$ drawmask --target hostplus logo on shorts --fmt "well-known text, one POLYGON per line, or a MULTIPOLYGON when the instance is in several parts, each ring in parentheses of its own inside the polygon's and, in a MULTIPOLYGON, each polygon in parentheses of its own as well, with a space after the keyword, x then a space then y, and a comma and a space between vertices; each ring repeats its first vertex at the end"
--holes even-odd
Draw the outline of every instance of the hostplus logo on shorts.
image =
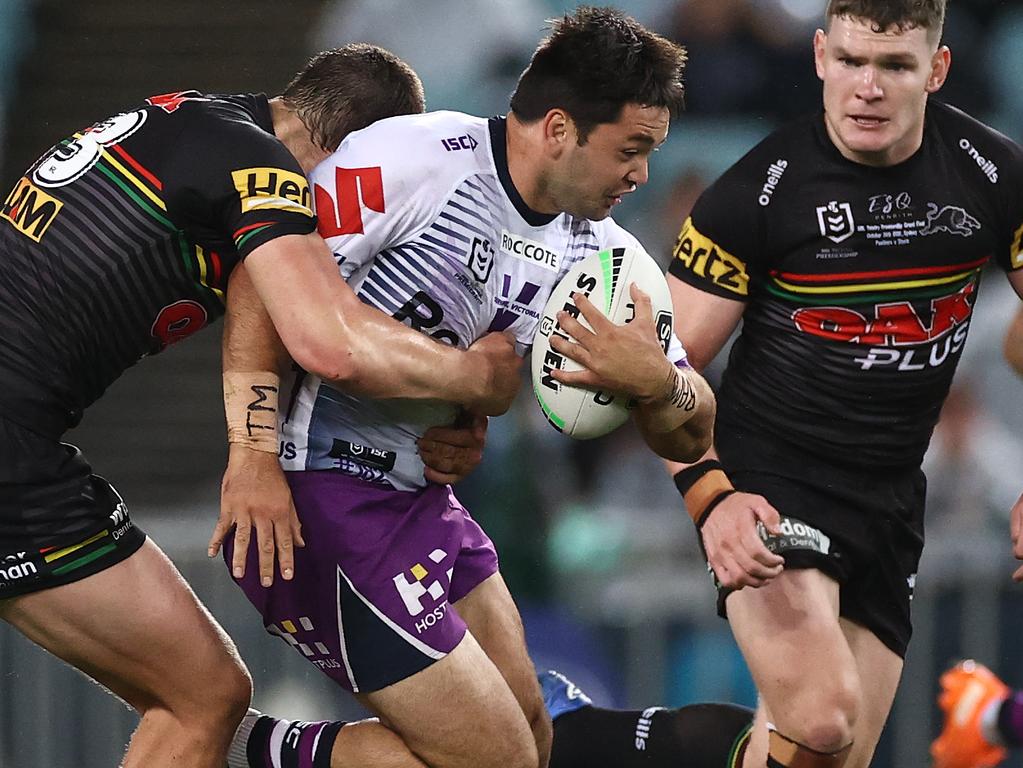
MULTIPOLYGON (((420 634, 436 624, 444 618, 447 611, 446 588, 440 579, 427 580, 432 573, 420 563, 416 563, 412 568, 393 577, 393 582, 410 616, 417 618, 415 624, 416 632, 420 634), (428 609, 427 601, 434 606, 428 609)), ((427 557, 437 567, 447 559, 447 553, 440 549, 435 549, 427 557)), ((449 568, 442 574, 449 585, 453 569, 449 568)))

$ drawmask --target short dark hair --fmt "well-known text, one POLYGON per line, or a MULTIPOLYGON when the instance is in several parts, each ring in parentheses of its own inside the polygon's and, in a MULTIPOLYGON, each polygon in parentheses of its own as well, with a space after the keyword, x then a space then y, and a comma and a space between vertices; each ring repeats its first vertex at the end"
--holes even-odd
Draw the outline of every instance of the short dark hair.
POLYGON ((829 30, 832 19, 836 17, 848 17, 870 21, 875 32, 884 32, 894 27, 900 31, 916 28, 924 28, 932 40, 939 37, 944 23, 947 0, 829 0, 825 14, 825 29, 829 30))
POLYGON ((410 66, 391 52, 374 45, 358 43, 316 54, 292 80, 281 95, 283 102, 296 111, 305 126, 309 129, 312 141, 327 152, 333 152, 348 133, 361 129, 382 118, 403 114, 422 113, 425 108, 423 88, 418 76, 410 66))
POLYGON ((584 143, 590 131, 598 124, 616 122, 626 104, 634 103, 644 106, 665 107, 676 117, 684 106, 683 74, 686 58, 685 48, 648 30, 632 18, 615 9, 580 6, 574 13, 549 21, 551 33, 536 49, 511 98, 511 111, 525 123, 534 122, 556 108, 564 109, 576 124, 580 144, 584 143))

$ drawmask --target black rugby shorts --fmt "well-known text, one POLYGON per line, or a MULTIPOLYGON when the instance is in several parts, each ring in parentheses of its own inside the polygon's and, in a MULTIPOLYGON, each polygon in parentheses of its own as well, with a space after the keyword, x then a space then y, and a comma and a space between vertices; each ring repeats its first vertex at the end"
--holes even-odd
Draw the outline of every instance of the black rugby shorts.
POLYGON ((45 437, 0 416, 0 600, 76 581, 103 570, 125 559, 141 547, 147 536, 131 522, 124 503, 114 488, 102 478, 92 473, 90 465, 76 447, 45 437))
MULTIPOLYGON (((738 490, 764 496, 783 516, 783 535, 771 544, 784 557, 786 569, 815 568, 836 580, 840 588, 840 615, 870 630, 887 647, 904 659, 912 628, 909 608, 924 542, 924 504, 926 481, 922 470, 875 471, 842 467, 801 452, 789 445, 747 432, 740 434, 724 430, 717 435, 716 446, 731 480, 738 490)), ((725 599, 730 591, 718 586, 718 613, 725 617, 725 599)))

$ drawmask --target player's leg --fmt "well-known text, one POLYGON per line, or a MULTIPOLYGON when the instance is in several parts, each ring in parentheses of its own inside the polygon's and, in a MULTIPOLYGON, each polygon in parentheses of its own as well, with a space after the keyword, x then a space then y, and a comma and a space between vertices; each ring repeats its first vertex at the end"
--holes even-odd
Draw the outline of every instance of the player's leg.
POLYGON ((882 643, 874 633, 860 625, 845 619, 840 619, 841 628, 856 661, 862 694, 861 703, 855 729, 852 749, 844 768, 865 768, 870 765, 871 759, 891 709, 903 668, 903 659, 882 643))
POLYGON ((150 540, 136 552, 121 562, 81 580, 0 602, 0 616, 36 643, 95 679, 141 713, 142 721, 132 738, 124 762, 125 768, 154 768, 184 765, 197 768, 222 768, 230 738, 245 713, 251 691, 249 677, 230 639, 205 610, 169 560, 150 540))
POLYGON ((764 587, 733 592, 727 596, 727 611, 732 630, 749 667, 773 727, 766 754, 762 734, 749 746, 744 763, 745 768, 789 765, 794 758, 804 761, 798 764, 841 767, 854 736, 862 699, 857 663, 839 623, 839 587, 835 581, 816 569, 787 570, 764 587))
POLYGON ((930 750, 936 768, 992 768, 1002 762, 1008 755, 1006 747, 1018 747, 1023 745, 1023 691, 1012 691, 986 667, 972 660, 964 660, 940 676, 941 691, 938 702, 945 718, 942 732, 932 744, 930 750))
MULTIPOLYGON (((295 552, 295 578, 289 581, 276 580, 270 589, 260 586, 253 551, 249 552, 249 567, 240 585, 262 616, 263 625, 378 714, 382 723, 330 724, 337 735, 332 745, 326 724, 313 727, 269 719, 245 737, 244 756, 253 768, 304 760, 319 768, 328 745, 332 768, 372 765, 369 755, 392 752, 394 764, 437 768, 538 766, 537 749, 523 710, 499 670, 480 647, 452 605, 498 571, 494 548, 445 487, 433 486, 415 494, 397 492, 335 473, 307 472, 288 476, 307 546, 295 552)), ((225 556, 232 556, 229 538, 225 556)))
POLYGON ((617 710, 594 706, 591 700, 562 674, 548 670, 540 675, 545 705, 553 720, 554 732, 549 768, 678 768, 681 764, 693 768, 731 768, 739 766, 753 722, 753 710, 730 704, 697 704, 672 709, 654 706, 639 710, 617 710))
POLYGON ((522 622, 517 608, 501 575, 496 572, 454 603, 455 608, 487 655, 500 671, 526 718, 534 738, 541 768, 547 765, 551 747, 552 729, 550 717, 544 706, 544 700, 533 663, 528 655, 522 622))
POLYGON ((379 691, 359 695, 360 701, 384 719, 415 755, 432 768, 537 768, 538 756, 532 732, 520 706, 497 666, 488 658, 471 633, 467 632, 458 646, 444 658, 420 672, 379 691))

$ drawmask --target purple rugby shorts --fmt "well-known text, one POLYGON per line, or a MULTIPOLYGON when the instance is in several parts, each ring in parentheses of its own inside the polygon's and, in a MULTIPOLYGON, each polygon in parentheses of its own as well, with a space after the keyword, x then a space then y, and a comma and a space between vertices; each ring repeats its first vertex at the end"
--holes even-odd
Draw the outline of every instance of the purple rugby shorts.
MULTIPOLYGON (((499 570, 494 544, 455 497, 449 486, 431 485, 414 492, 398 491, 365 482, 332 470, 287 472, 306 547, 295 549, 295 575, 291 581, 282 580, 276 568, 272 587, 260 585, 255 537, 248 552, 245 577, 236 581, 262 616, 266 631, 281 638, 344 688, 354 693, 376 691, 419 672, 454 649, 465 635, 466 625, 451 605, 499 570)), ((229 534, 224 551, 225 562, 230 566, 234 536, 229 534)))

